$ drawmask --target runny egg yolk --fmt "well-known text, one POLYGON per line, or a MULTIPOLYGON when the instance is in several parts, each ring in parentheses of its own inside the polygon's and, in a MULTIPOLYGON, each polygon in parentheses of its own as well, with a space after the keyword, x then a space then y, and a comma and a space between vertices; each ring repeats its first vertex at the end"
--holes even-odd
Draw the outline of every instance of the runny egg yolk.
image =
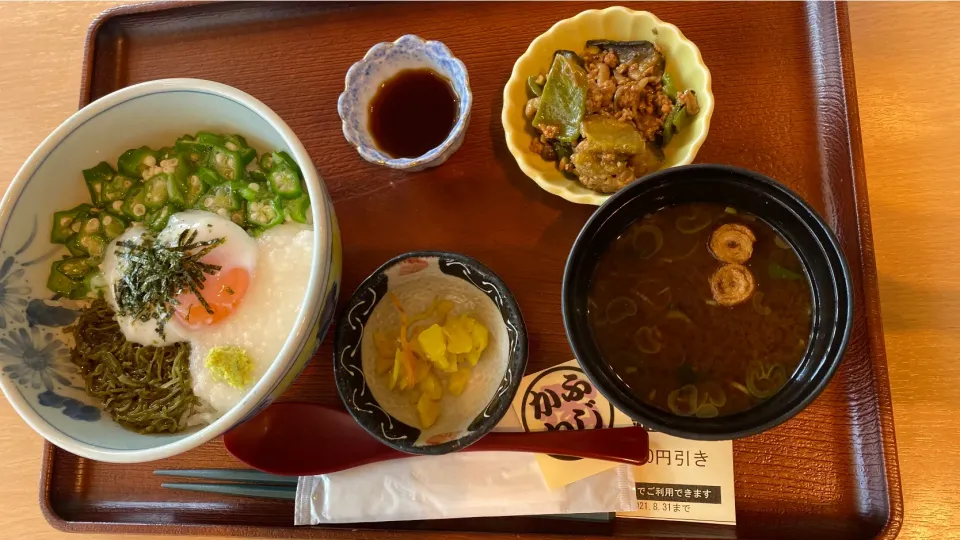
POLYGON ((212 313, 207 311, 193 293, 189 291, 180 294, 177 298, 178 303, 175 308, 177 318, 183 325, 194 328, 213 325, 218 323, 229 316, 239 305, 247 291, 250 283, 250 274, 245 268, 240 267, 226 268, 213 275, 207 275, 200 293, 211 309, 212 313))

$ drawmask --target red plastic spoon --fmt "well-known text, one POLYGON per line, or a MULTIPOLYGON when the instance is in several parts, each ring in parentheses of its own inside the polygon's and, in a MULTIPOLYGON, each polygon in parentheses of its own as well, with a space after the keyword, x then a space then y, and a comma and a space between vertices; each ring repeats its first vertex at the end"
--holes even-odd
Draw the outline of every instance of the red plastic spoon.
MULTIPOLYGON (((272 405, 252 419, 226 433, 223 439, 227 450, 239 460, 256 469, 277 475, 306 476, 330 473, 370 463, 413 456, 388 447, 367 434, 346 412, 310 403, 288 402, 272 405)), ((489 433, 462 451, 516 451, 545 453, 598 459, 637 465, 645 463, 648 455, 648 434, 641 426, 624 428, 575 431, 559 431, 528 433, 489 433)))

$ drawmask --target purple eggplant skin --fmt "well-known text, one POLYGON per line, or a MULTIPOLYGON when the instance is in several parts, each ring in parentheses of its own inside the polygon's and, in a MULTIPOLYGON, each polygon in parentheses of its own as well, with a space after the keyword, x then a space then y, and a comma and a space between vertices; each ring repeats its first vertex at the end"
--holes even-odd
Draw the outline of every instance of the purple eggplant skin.
POLYGON ((661 77, 665 69, 665 58, 652 42, 644 40, 636 41, 588 40, 585 47, 596 47, 602 50, 611 50, 616 54, 620 63, 629 63, 636 61, 642 66, 654 65, 654 76, 661 77))

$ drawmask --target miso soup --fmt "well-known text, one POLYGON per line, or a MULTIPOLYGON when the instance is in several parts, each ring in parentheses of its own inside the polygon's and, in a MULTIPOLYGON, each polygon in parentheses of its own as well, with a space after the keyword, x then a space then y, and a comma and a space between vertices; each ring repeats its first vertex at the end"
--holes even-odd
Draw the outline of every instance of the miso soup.
POLYGON ((602 357, 638 397, 652 405, 678 415, 708 418, 741 412, 774 395, 792 375, 806 352, 811 332, 811 295, 809 282, 797 253, 771 226, 755 216, 715 204, 697 203, 664 208, 631 224, 600 256, 588 297, 588 320, 602 357))

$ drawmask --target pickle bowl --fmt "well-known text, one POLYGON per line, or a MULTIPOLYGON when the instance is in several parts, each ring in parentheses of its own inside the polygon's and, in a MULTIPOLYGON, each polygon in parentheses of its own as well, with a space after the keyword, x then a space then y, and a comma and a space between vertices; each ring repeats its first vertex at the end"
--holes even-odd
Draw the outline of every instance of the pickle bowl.
POLYGON ((167 458, 200 446, 256 414, 291 385, 314 353, 331 322, 338 295, 340 276, 340 239, 333 207, 323 182, 300 140, 283 120, 259 100, 228 85, 197 79, 162 79, 126 87, 90 103, 61 124, 32 153, 16 175, 0 204, 0 361, 2 368, 0 383, 4 395, 23 420, 49 442, 73 454, 98 461, 135 463, 167 458), (71 300, 47 289, 52 262, 67 255, 65 246, 52 244, 53 212, 92 200, 80 171, 101 161, 114 161, 128 148, 146 144, 157 148, 179 136, 203 130, 242 134, 254 148, 284 150, 302 171, 302 181, 311 203, 306 215, 313 231, 306 295, 288 308, 297 314, 276 358, 264 359, 266 370, 260 379, 244 388, 240 401, 206 424, 189 426, 175 433, 141 433, 124 428, 101 407, 99 399, 86 394, 84 377, 71 361, 72 336, 66 330, 77 321, 83 300, 71 300))
MULTIPOLYGON (((509 410, 526 368, 528 347, 526 330, 518 304, 504 282, 492 271, 473 258, 457 253, 434 251, 404 253, 386 262, 361 283, 343 309, 335 328, 334 345, 334 377, 339 395, 350 415, 368 434, 389 447, 409 454, 440 455, 466 448, 491 431, 509 410), (407 400, 411 387, 403 395, 385 381, 391 375, 380 370, 376 335, 402 305, 411 314, 410 321, 422 320, 417 306, 433 308, 439 300, 452 300, 451 316, 468 315, 487 330, 488 340, 477 361, 470 364, 460 361, 459 371, 466 369, 469 378, 459 394, 446 387, 438 401, 439 415, 431 426, 419 422, 420 402, 407 400)), ((394 374, 401 368, 398 350, 394 374)), ((419 379, 416 388, 427 394, 419 379)), ((408 315, 400 315, 400 321, 408 320, 408 315)), ((411 332, 410 341, 418 339, 411 332)))

